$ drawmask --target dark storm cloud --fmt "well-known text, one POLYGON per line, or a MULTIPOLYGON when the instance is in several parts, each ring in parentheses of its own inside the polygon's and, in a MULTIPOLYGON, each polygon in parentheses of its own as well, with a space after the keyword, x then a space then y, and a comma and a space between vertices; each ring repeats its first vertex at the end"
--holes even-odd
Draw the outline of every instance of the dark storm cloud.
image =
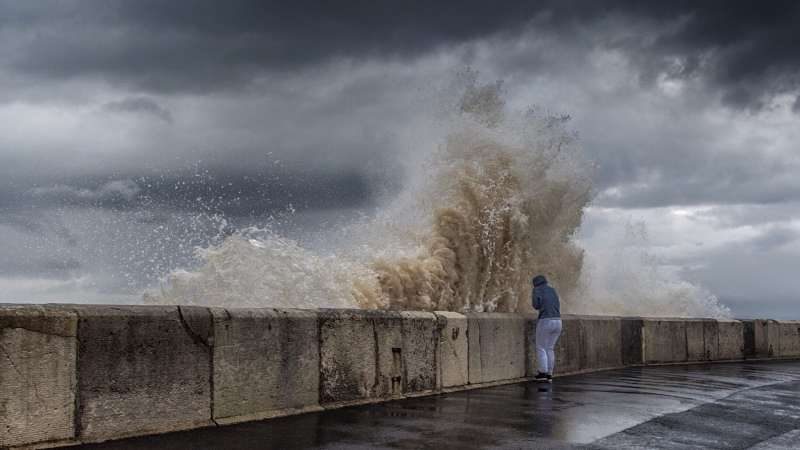
POLYGON ((321 173, 293 172, 252 174, 209 172, 197 174, 160 175, 156 177, 139 177, 136 181, 141 188, 135 205, 147 205, 154 204, 177 209, 197 210, 234 216, 260 216, 291 207, 301 211, 311 209, 345 208, 364 205, 369 202, 372 193, 367 179, 360 173, 321 173))
POLYGON ((170 111, 162 106, 154 100, 146 97, 131 97, 107 103, 103 109, 109 112, 118 113, 130 113, 151 115, 168 123, 172 123, 173 119, 170 111))
POLYGON ((679 18, 681 23, 674 31, 662 34, 653 43, 640 46, 642 55, 659 69, 675 77, 685 78, 700 75, 707 77, 712 83, 724 89, 724 100, 733 105, 743 107, 761 107, 765 96, 794 91, 800 86, 800 54, 797 50, 797 43, 800 38, 800 29, 796 26, 800 18, 800 4, 792 1, 749 2, 708 1, 704 2, 662 2, 676 8, 662 12, 660 18, 679 18))
POLYGON ((24 260, 2 256, 0 256, 0 274, 7 277, 22 276, 52 277, 59 279, 66 279, 71 275, 81 270, 83 266, 78 260, 73 258, 64 259, 46 258, 48 257, 36 258, 28 258, 24 260))
POLYGON ((528 27, 555 35, 559 39, 571 39, 579 29, 595 26, 616 28, 583 45, 624 49, 639 62, 643 82, 662 73, 675 78, 700 78, 721 89, 726 102, 737 107, 757 107, 769 96, 798 89, 800 56, 795 44, 800 40, 800 3, 790 1, 756 2, 708 1, 704 2, 607 0, 595 2, 559 1, 493 3, 478 1, 420 2, 332 2, 192 1, 115 1, 100 2, 77 1, 40 4, 7 1, 0 3, 0 27, 6 30, 6 42, 14 42, 2 49, 6 67, 27 75, 53 79, 98 78, 153 92, 214 91, 243 85, 269 72, 297 69, 338 58, 367 59, 409 58, 447 46, 498 35, 511 36, 528 27), (628 28, 644 27, 651 33, 644 38, 623 32, 628 28))
POLYGON ((350 3, 328 2, 195 1, 108 1, 99 6, 93 2, 72 2, 54 7, 43 4, 37 14, 34 7, 5 3, 6 25, 16 29, 21 43, 9 57, 12 67, 24 73, 47 78, 95 77, 159 92, 206 91, 242 85, 266 71, 293 69, 340 57, 406 57, 432 50, 440 45, 468 40, 501 30, 513 29, 526 22, 537 9, 525 3, 499 8, 485 2, 368 2, 350 3))
MULTIPOLYGON (((40 216, 37 211, 26 208, 19 210, 0 208, 0 227, 5 227, 19 233, 41 237, 46 236, 53 236, 68 246, 73 246, 76 242, 76 238, 70 230, 58 221, 53 219, 40 216)), ((13 252, 5 252, 4 255, 13 258, 13 252)))
POLYGON ((297 210, 340 208, 367 206, 374 193, 365 177, 357 172, 345 173, 286 171, 236 173, 203 170, 192 172, 187 171, 109 180, 104 178, 90 177, 62 180, 53 184, 28 188, 18 192, 5 191, 6 195, 0 199, 0 211, 6 211, 0 222, 32 232, 40 231, 41 225, 27 216, 14 215, 9 212, 36 207, 90 207, 119 210, 161 208, 225 214, 231 216, 261 216, 291 207, 297 210))

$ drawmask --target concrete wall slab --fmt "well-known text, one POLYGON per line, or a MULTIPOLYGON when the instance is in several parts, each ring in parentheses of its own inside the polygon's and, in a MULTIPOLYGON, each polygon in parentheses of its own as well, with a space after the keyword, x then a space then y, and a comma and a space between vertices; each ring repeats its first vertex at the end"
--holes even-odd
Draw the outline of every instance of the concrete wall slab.
POLYGON ((376 362, 376 382, 368 396, 372 397, 379 397, 398 396, 402 394, 404 379, 402 320, 399 312, 388 311, 371 314, 376 344, 375 354, 376 362))
POLYGON ((348 310, 320 310, 319 315, 320 363, 320 403, 342 402, 360 400, 375 396, 378 383, 377 352, 377 340, 371 316, 364 311, 348 310))
POLYGON ((778 353, 780 357, 796 357, 800 356, 800 321, 778 321, 777 325, 780 334, 779 349, 778 353))
POLYGON ((687 361, 687 352, 686 327, 687 321, 680 319, 643 319, 642 326, 643 357, 646 364, 651 363, 670 363, 687 361))
MULTIPOLYGON (((211 336, 198 335, 198 329, 190 329, 177 307, 143 306, 84 306, 78 307, 78 401, 79 407, 77 419, 79 439, 98 440, 129 435, 139 435, 199 427, 211 424, 211 336)), ((203 314, 210 322, 210 313, 204 308, 185 308, 189 322, 201 323, 203 314)))
POLYGON ((537 367, 535 343, 535 336, 537 319, 535 314, 523 314, 525 325, 526 363, 526 376, 531 377, 535 376, 537 372, 537 367))
MULTIPOLYGON (((517 379, 535 374, 535 319, 532 315, 488 313, 471 314, 349 310, 212 309, 199 307, 31 306, 0 306, 0 446, 45 445, 104 440, 206 426, 216 422, 222 424, 366 402, 517 379)), ((586 316, 564 316, 562 334, 556 346, 556 375, 633 365, 713 360, 733 360, 754 357, 796 358, 800 356, 800 321, 625 318, 586 316)))
POLYGON ((560 375, 579 372, 581 369, 581 363, 583 356, 584 345, 583 328, 583 322, 577 317, 564 316, 562 319, 562 333, 555 346, 556 363, 554 371, 556 375, 560 375))
POLYGON ((436 318, 432 314, 411 312, 347 310, 321 310, 319 317, 320 336, 320 403, 351 402, 374 398, 387 398, 413 392, 436 389, 436 352, 438 331, 436 318))
POLYGON ((734 320, 716 320, 718 331, 718 349, 717 354, 713 356, 712 360, 739 360, 744 358, 744 323, 734 320))
MULTIPOLYGON (((401 312, 402 328, 402 359, 401 376, 403 393, 416 393, 435 390, 437 386, 437 349, 439 337, 437 317, 433 313, 417 312, 401 312)), ((395 365, 397 355, 393 355, 395 365)))
POLYGON ((438 387, 447 388, 466 385, 469 381, 468 366, 469 362, 468 341, 468 322, 466 316, 458 313, 445 311, 438 311, 434 313, 437 317, 439 337, 437 355, 438 387))
POLYGON ((213 405, 214 419, 219 423, 230 423, 269 417, 293 410, 319 409, 319 345, 317 315, 315 311, 270 309, 229 309, 213 308, 212 312, 214 320, 213 372, 214 376, 213 405))
POLYGON ((720 328, 718 320, 706 319, 702 320, 703 324, 703 334, 706 354, 704 360, 712 361, 719 358, 720 344, 720 328))
MULTIPOLYGON (((686 361, 702 361, 707 360, 707 356, 710 349, 707 343, 704 331, 704 321, 700 319, 684 319, 686 347, 686 361)), ((709 343, 715 339, 710 336, 709 343)))
POLYGON ((524 317, 516 314, 498 313, 471 313, 467 315, 469 326, 469 384, 485 383, 525 377, 526 369, 526 325, 524 317))
POLYGON ((621 321, 622 343, 622 363, 625 365, 639 365, 644 363, 643 328, 643 319, 639 318, 623 318, 621 321))
POLYGON ((46 441, 64 440, 74 437, 74 416, 76 372, 77 331, 77 316, 72 312, 60 310, 51 310, 38 306, 0 306, 0 448, 46 441))
POLYGON ((581 370, 587 370, 622 367, 622 322, 619 318, 609 317, 581 317, 579 320, 582 326, 583 347, 581 353, 581 370))
POLYGON ((778 324, 775 320, 765 320, 757 319, 753 321, 754 347, 754 356, 757 358, 767 358, 779 356, 780 342, 780 330, 778 324))

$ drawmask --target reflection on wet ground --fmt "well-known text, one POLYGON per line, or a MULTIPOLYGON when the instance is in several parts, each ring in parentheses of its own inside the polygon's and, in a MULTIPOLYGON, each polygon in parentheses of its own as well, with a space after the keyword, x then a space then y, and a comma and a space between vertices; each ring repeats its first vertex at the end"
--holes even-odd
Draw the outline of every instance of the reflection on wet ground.
POLYGON ((631 368, 558 378, 551 384, 523 383, 323 412, 250 423, 117 441, 82 447, 89 449, 277 449, 305 448, 334 449, 394 448, 398 449, 567 448, 609 449, 640 448, 798 448, 800 440, 800 362, 752 362, 720 364, 631 368))

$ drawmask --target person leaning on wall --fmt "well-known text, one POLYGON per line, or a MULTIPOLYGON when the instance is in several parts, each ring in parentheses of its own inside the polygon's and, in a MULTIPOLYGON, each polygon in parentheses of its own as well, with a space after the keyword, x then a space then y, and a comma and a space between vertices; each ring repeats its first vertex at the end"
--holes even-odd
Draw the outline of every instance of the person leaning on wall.
POLYGON ((555 354, 554 349, 562 330, 559 296, 554 288, 548 284, 547 279, 542 275, 538 275, 531 280, 533 285, 532 300, 533 309, 540 311, 536 327, 535 342, 538 372, 534 379, 538 381, 544 381, 551 382, 555 364, 555 354))

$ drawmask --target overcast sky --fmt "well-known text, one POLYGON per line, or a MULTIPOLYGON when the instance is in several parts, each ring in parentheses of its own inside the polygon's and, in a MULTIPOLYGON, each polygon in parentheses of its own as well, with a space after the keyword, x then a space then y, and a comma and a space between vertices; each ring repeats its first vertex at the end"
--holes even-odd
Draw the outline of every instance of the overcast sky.
POLYGON ((102 0, 49 2, 0 0, 0 289, 0 300, 101 300, 133 292, 190 259, 191 249, 217 230, 280 211, 291 204, 312 218, 322 210, 334 216, 374 206, 403 185, 403 169, 421 147, 436 145, 426 140, 431 95, 459 71, 471 66, 487 83, 502 79, 511 107, 535 106, 569 116, 588 157, 596 163, 596 195, 580 237, 589 248, 604 242, 626 221, 645 221, 652 252, 722 298, 738 316, 800 317, 800 277, 796 277, 800 243, 800 2, 665 1, 421 2, 319 2, 102 0))

